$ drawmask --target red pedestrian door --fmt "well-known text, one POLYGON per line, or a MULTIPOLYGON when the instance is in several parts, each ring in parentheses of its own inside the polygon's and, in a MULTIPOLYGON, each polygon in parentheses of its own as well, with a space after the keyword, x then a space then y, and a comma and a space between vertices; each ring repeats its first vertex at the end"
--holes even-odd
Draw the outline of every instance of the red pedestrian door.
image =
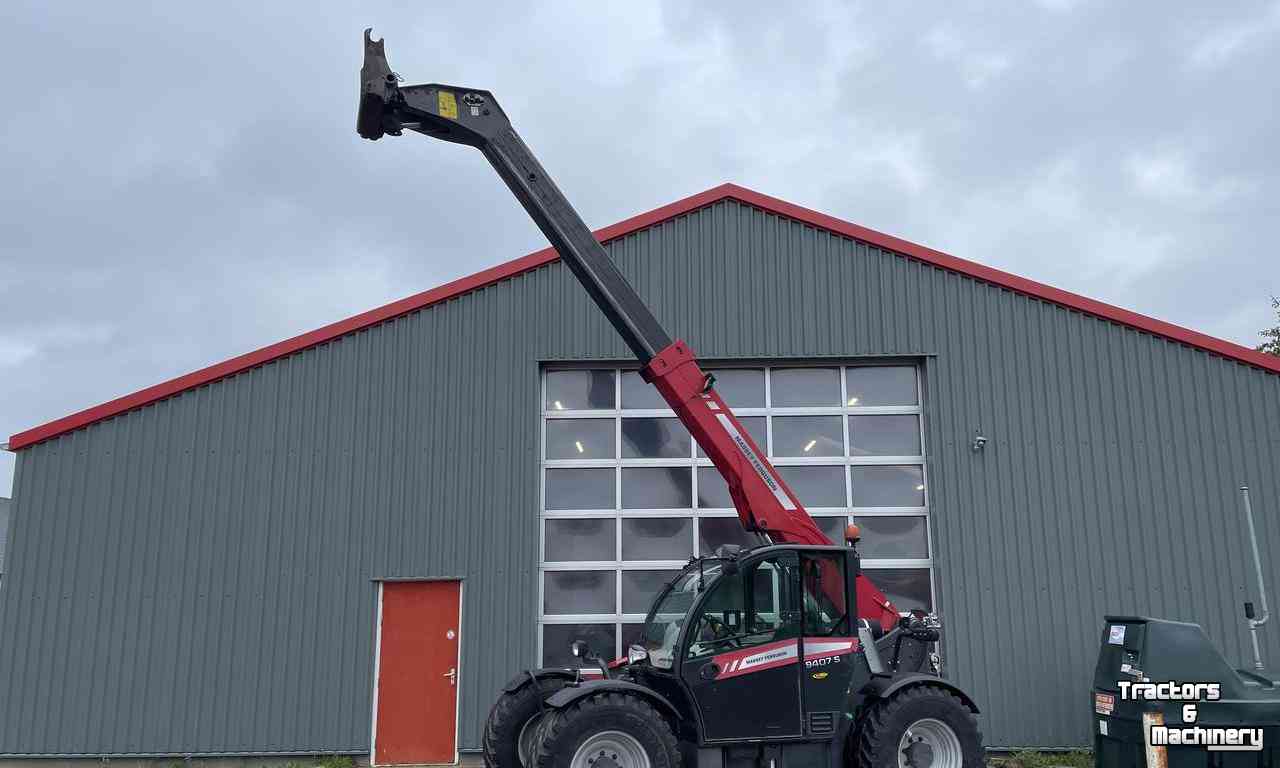
POLYGON ((406 581, 380 583, 375 677, 372 761, 376 765, 454 764, 458 758, 456 749, 460 612, 460 581, 406 581))

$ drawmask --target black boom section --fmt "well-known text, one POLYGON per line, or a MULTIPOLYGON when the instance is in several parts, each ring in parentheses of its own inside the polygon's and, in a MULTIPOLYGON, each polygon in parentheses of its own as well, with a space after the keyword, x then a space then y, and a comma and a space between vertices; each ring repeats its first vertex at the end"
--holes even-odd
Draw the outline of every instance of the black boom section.
POLYGON ((481 150, 642 364, 646 364, 660 351, 670 345, 672 340, 634 289, 514 130, 509 128, 483 146, 481 150))
POLYGON ((382 40, 374 41, 366 29, 357 130, 362 137, 374 140, 408 129, 443 140, 479 148, 642 364, 646 364, 673 341, 510 124, 509 120, 489 91, 439 84, 399 86, 399 78, 387 64, 382 40))

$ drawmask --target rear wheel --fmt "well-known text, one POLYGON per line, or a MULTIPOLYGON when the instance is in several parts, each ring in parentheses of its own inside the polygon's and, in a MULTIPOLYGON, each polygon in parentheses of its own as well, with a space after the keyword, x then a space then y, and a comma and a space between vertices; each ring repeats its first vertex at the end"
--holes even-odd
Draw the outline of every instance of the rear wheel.
POLYGON ((973 714, 960 698, 945 689, 926 685, 908 688, 872 707, 860 725, 856 739, 857 768, 982 768, 984 761, 981 737, 973 714))
POLYGON ((641 697, 615 692, 606 692, 584 698, 546 718, 539 727, 537 768, 681 768, 681 755, 670 723, 658 710, 641 697))
POLYGON ((485 768, 531 768, 536 755, 538 726, 549 711, 544 704, 545 700, 568 684, 566 678, 546 676, 522 686, 513 692, 503 692, 491 710, 485 726, 482 745, 485 768))

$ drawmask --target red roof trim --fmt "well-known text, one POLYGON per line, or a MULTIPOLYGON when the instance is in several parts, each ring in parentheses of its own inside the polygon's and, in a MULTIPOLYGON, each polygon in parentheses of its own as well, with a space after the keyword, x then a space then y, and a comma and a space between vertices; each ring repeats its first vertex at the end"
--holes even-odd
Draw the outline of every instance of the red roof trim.
MULTIPOLYGON (((1280 374, 1280 359, 1242 346, 1078 295, 853 224, 734 184, 724 184, 596 231, 595 236, 604 243, 728 198, 826 230, 872 244, 936 266, 1230 358, 1280 374)), ((271 345, 13 435, 9 442, 9 450, 17 450, 240 372, 546 265, 559 257, 548 247, 523 257, 271 345)))

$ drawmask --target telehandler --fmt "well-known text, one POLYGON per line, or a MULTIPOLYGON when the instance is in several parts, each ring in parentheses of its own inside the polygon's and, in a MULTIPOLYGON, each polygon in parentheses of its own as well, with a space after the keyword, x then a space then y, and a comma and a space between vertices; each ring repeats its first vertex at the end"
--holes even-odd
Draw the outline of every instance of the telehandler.
POLYGON ((714 377, 701 369, 689 344, 668 335, 513 128, 494 96, 485 90, 438 84, 403 86, 386 61, 383 42, 365 32, 357 132, 371 141, 406 131, 480 149, 638 359, 642 378, 654 386, 723 476, 744 529, 760 538, 759 547, 722 547, 712 556, 694 558, 655 599, 645 623, 641 644, 631 646, 626 657, 607 664, 580 640, 573 643, 573 654, 599 671, 591 680, 580 670, 542 669, 519 672, 503 689, 484 726, 484 757, 489 768, 689 768, 980 768, 984 757, 973 698, 940 676, 932 646, 940 637, 940 621, 921 610, 902 615, 860 570, 857 526, 849 526, 846 546, 836 546, 826 537, 717 392, 714 377))

